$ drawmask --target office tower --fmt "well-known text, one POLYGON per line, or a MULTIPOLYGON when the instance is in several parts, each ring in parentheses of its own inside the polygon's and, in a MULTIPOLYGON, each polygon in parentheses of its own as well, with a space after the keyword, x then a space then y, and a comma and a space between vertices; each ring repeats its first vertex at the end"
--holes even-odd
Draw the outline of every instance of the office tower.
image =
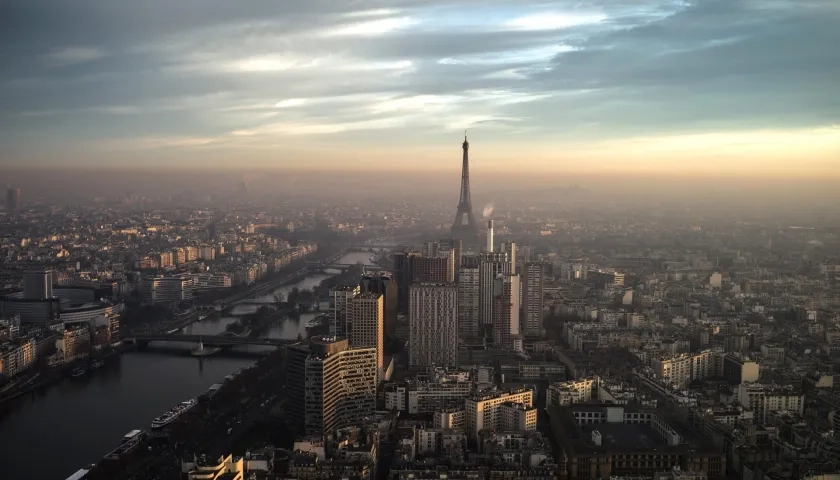
POLYGON ((436 257, 441 246, 439 242, 424 242, 423 247, 422 245, 421 252, 422 256, 427 257, 436 257))
POLYGON ((21 192, 20 188, 7 188, 6 197, 6 204, 7 210, 12 211, 19 211, 21 204, 21 192))
POLYGON ((485 248, 485 252, 491 253, 494 252, 494 223, 492 219, 488 221, 487 238, 487 242, 485 248))
POLYGON ((289 346, 287 356, 287 382, 288 400, 285 404, 288 419, 300 434, 329 437, 338 428, 360 424, 373 415, 376 407, 377 365, 377 353, 375 348, 350 349, 347 339, 332 337, 312 337, 308 345, 289 346))
POLYGON ((516 259, 517 261, 517 250, 516 243, 512 241, 502 242, 501 249, 508 255, 508 259, 511 265, 511 273, 518 273, 516 268, 517 266, 516 259))
POLYGON ((420 252, 404 251, 394 253, 394 275, 395 273, 398 289, 398 311, 405 313, 408 311, 409 293, 409 287, 412 281, 412 258, 420 256, 420 252))
POLYGON ((348 319, 347 306, 350 300, 361 292, 360 286, 356 285, 338 285, 331 290, 331 302, 333 306, 330 328, 330 335, 345 337, 349 336, 350 329, 348 325, 348 319))
POLYGON ((493 312, 493 342, 495 346, 519 351, 515 342, 520 339, 520 277, 516 275, 498 275, 494 283, 493 312))
POLYGON ((525 334, 534 336, 541 335, 543 326, 544 290, 545 264, 541 262, 526 262, 523 267, 522 280, 523 326, 525 334))
POLYGON ((480 255, 479 272, 479 321, 480 335, 487 337, 491 336, 493 319, 493 303, 495 280, 498 275, 510 275, 510 265, 508 261, 506 253, 502 252, 494 253, 486 252, 480 255))
POLYGON ((410 287, 410 355, 409 364, 412 368, 429 366, 452 367, 457 367, 458 341, 458 310, 457 306, 458 292, 456 285, 446 284, 416 283, 410 287))
POLYGON ((469 145, 466 136, 462 145, 463 153, 461 186, 459 202, 456 213, 455 219, 451 228, 452 236, 468 242, 475 242, 477 239, 477 233, 475 220, 471 203, 471 196, 469 178, 469 166, 468 155, 469 145))
POLYGON ((443 239, 438 242, 440 246, 440 248, 446 250, 446 249, 454 251, 455 261, 455 265, 456 279, 457 281, 457 273, 462 263, 463 259, 463 241, 460 239, 443 239))
POLYGON ((383 295, 384 307, 384 333, 387 338, 395 338, 397 308, 398 300, 398 289, 397 282, 392 274, 387 272, 378 272, 364 275, 360 281, 360 293, 377 293, 383 295))
POLYGON ((518 260, 521 262, 526 262, 533 261, 532 247, 528 245, 518 246, 518 260))
POLYGON ((29 300, 45 300, 53 297, 52 287, 54 282, 52 270, 34 270, 25 272, 23 276, 23 298, 29 300))
POLYGON ((348 302, 348 318, 350 325, 349 348, 376 348, 378 374, 376 379, 381 379, 384 363, 384 299, 382 295, 377 293, 360 293, 348 302))
POLYGON ((467 261, 459 270, 457 287, 458 295, 458 330, 459 336, 472 337, 478 336, 480 332, 479 325, 479 270, 477 261, 474 266, 470 265, 466 265, 467 261))
POLYGON ((411 282, 446 283, 453 283, 455 279, 454 274, 454 251, 448 250, 440 253, 437 257, 426 257, 416 256, 411 258, 411 282))

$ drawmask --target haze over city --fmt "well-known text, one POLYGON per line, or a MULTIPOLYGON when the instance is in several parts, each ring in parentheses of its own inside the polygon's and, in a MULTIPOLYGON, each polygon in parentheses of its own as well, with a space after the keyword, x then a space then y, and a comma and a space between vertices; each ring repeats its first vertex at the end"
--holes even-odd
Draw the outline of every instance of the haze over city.
POLYGON ((839 4, 834 0, 640 1, 589 0, 576 2, 504 1, 444 1, 170 2, 157 0, 114 4, 108 0, 60 1, 5 2, 0 9, 0 52, 4 65, 0 79, 0 162, 4 169, 45 167, 126 169, 149 168, 357 170, 457 170, 457 143, 466 128, 474 145, 476 171, 665 176, 696 174, 764 178, 837 178, 840 147, 840 99, 835 82, 840 74, 839 4))
POLYGON ((840 471, 840 0, 0 0, 0 436, 1 480, 839 480, 840 471))

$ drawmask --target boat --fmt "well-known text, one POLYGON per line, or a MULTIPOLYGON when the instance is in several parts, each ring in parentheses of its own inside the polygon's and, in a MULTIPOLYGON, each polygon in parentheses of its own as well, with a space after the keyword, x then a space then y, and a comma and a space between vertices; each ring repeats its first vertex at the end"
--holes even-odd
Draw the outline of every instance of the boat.
POLYGON ((205 348, 202 340, 200 338, 199 345, 197 348, 191 350, 190 354, 193 356, 200 357, 212 355, 222 350, 222 347, 215 347, 205 348))
POLYGON ((73 377, 80 377, 86 374, 87 370, 83 367, 78 367, 74 369, 73 369, 71 373, 72 378, 73 377))
POLYGON ((119 446, 111 452, 105 456, 105 459, 110 460, 117 460, 127 453, 133 450, 138 446, 145 436, 145 432, 141 430, 136 429, 127 433, 123 438, 119 446))
POLYGON ((218 383, 210 386, 208 390, 201 396, 208 400, 212 398, 218 393, 222 386, 223 385, 218 383))
POLYGON ((324 320, 329 316, 325 314, 321 314, 311 319, 306 323, 305 327, 308 328, 314 328, 322 325, 324 320))
POLYGON ((92 361, 88 368, 92 369, 96 369, 100 368, 104 365, 104 361, 100 359, 99 359, 92 361))
POLYGON ((192 399, 180 403, 163 414, 155 418, 150 427, 154 430, 162 429, 183 414, 192 408, 196 403, 196 399, 192 399))

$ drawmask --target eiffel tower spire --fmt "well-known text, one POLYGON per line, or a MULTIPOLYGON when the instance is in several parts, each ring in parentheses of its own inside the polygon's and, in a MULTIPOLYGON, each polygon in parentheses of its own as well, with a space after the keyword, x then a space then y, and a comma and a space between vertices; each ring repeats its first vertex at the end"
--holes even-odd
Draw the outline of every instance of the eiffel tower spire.
POLYGON ((457 208, 455 219, 451 228, 452 237, 468 242, 472 242, 476 240, 477 236, 477 230, 472 208, 469 178, 469 164, 468 155, 469 145, 465 130, 465 137, 462 145, 463 155, 461 186, 459 201, 457 208))

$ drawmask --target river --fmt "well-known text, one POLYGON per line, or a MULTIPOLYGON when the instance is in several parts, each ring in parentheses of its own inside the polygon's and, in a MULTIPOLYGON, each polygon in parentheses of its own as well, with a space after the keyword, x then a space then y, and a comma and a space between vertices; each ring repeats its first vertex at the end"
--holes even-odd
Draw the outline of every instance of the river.
MULTIPOLYGON (((125 353, 108 361, 104 367, 81 379, 68 379, 15 402, 10 411, 0 419, 0 440, 3 471, 0 477, 4 479, 64 479, 80 468, 99 460, 119 443, 123 435, 134 428, 147 430, 151 420, 178 402, 201 395, 210 385, 223 381, 226 375, 254 363, 254 358, 211 357, 195 358, 169 350, 157 351, 152 344, 147 351, 125 353)), ((237 320, 236 316, 256 310, 257 305, 249 304, 235 307, 231 316, 210 319, 185 327, 185 334, 221 334, 228 324, 237 320)), ((316 313, 307 313, 296 319, 286 319, 272 325, 266 333, 267 337, 292 339, 306 335, 305 325, 316 313)), ((295 284, 281 287, 254 300, 270 303, 277 294, 286 295, 293 287, 310 289, 331 274, 311 274, 295 284)), ((369 263, 370 253, 352 252, 342 257, 338 263, 369 263)), ((183 345, 184 352, 194 346, 183 345)), ((241 346, 236 348, 266 348, 241 346)))

